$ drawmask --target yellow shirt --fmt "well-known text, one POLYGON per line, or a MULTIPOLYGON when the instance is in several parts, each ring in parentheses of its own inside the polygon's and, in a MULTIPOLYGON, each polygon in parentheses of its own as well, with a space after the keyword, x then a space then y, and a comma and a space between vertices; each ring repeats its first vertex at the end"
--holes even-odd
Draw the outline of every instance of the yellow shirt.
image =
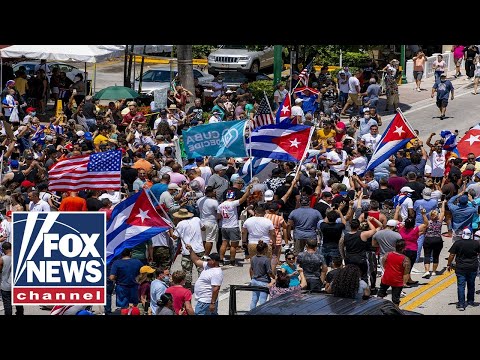
POLYGON ((324 129, 321 129, 317 131, 318 141, 321 142, 324 148, 327 146, 327 139, 333 137, 334 139, 336 135, 336 131, 335 130, 331 130, 326 134, 324 129))
POLYGON ((27 80, 23 78, 20 77, 15 79, 15 87, 18 91, 21 96, 25 95, 26 91, 28 88, 27 80))
POLYGON ((94 140, 94 144, 96 147, 100 145, 100 144, 104 142, 108 142, 108 138, 100 134, 96 136, 94 140))

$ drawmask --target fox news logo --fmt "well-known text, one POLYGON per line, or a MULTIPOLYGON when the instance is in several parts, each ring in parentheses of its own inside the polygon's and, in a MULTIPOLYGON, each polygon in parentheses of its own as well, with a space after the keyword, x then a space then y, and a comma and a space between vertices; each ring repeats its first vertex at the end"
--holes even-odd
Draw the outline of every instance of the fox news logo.
POLYGON ((12 272, 12 292, 14 305, 40 304, 45 305, 69 304, 90 305, 105 305, 106 295, 106 250, 105 229, 106 221, 104 212, 51 212, 47 213, 31 212, 13 212, 12 272))

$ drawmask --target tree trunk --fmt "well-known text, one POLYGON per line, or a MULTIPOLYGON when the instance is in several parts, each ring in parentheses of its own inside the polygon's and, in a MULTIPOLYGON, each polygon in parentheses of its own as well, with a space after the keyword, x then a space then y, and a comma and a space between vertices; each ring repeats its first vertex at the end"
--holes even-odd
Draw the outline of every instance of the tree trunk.
POLYGON ((134 45, 131 45, 131 49, 129 55, 128 66, 126 82, 126 87, 131 87, 132 84, 131 79, 132 68, 133 56, 134 45))
POLYGON ((128 50, 128 45, 125 46, 124 64, 124 79, 123 86, 127 87, 127 66, 128 50))
POLYGON ((194 95, 190 97, 190 103, 192 103, 195 97, 194 78, 193 74, 192 51, 192 45, 177 45, 178 74, 182 87, 188 90, 194 95))

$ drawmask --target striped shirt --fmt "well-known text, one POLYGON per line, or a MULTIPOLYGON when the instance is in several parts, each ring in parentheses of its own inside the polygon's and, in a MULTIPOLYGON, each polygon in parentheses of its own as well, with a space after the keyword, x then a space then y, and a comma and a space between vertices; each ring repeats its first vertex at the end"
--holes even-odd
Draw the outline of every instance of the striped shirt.
POLYGON ((267 213, 264 217, 272 221, 274 228, 276 236, 276 241, 275 245, 278 246, 282 244, 282 234, 281 230, 285 222, 283 217, 276 214, 267 213))

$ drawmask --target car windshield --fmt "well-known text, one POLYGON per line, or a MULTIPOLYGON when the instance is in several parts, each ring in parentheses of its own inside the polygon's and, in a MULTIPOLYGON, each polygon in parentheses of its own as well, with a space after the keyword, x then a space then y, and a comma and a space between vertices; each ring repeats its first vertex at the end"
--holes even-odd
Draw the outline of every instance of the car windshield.
MULTIPOLYGON (((168 70, 148 70, 143 74, 142 78, 142 82, 170 82, 171 78, 170 77, 170 71, 168 70)), ((175 77, 176 72, 172 73, 172 78, 175 77)), ((136 81, 140 81, 140 77, 137 77, 136 81)))
POLYGON ((223 45, 222 48, 225 49, 247 49, 247 46, 245 45, 223 45))

